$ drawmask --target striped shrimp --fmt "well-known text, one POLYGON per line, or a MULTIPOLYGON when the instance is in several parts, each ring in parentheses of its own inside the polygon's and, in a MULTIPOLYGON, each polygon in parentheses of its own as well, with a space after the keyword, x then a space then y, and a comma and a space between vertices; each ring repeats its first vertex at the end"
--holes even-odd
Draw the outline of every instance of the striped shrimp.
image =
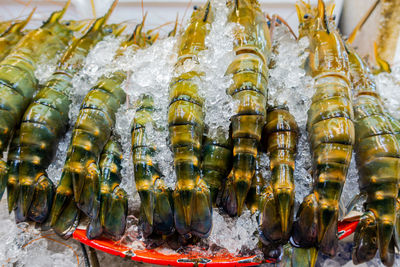
POLYGON ((115 240, 119 240, 122 236, 125 230, 127 213, 128 211, 128 201, 126 191, 119 186, 122 180, 121 173, 122 148, 120 144, 111 137, 104 147, 103 151, 100 158, 99 165, 101 174, 100 185, 100 209, 98 219, 91 222, 86 235, 91 238, 97 238, 103 233, 115 240))
MULTIPOLYGON (((292 228, 294 209, 294 174, 295 162, 298 134, 298 127, 293 115, 290 114, 286 107, 278 107, 268 111, 267 122, 264 128, 263 137, 267 144, 266 148, 270 158, 271 182, 261 196, 260 234, 260 238, 264 245, 272 251, 278 247, 285 244, 289 239, 292 228)), ((280 256, 279 252, 276 256, 280 256)))
MULTIPOLYGON (((396 219, 394 229, 394 234, 396 247, 399 248, 400 246, 400 178, 398 181, 398 191, 396 205, 396 219)), ((391 68, 389 63, 380 57, 380 55, 378 52, 378 47, 374 44, 375 59, 379 67, 371 71, 374 74, 378 74, 382 72, 391 72, 391 68)), ((397 140, 398 144, 400 144, 400 120, 396 119, 388 112, 386 112, 386 116, 389 120, 393 130, 393 133, 397 140)), ((359 29, 356 28, 353 32, 355 36, 357 30, 359 29)), ((350 42, 350 37, 349 40, 350 42)))
MULTIPOLYGON (((100 234, 99 227, 99 208, 100 210, 100 223, 105 232, 115 238, 120 235, 119 229, 110 226, 110 218, 104 218, 104 214, 108 212, 122 219, 123 214, 117 205, 115 211, 101 205, 108 199, 107 188, 99 184, 100 169, 98 165, 100 154, 103 150, 112 133, 112 129, 115 125, 115 116, 118 109, 126 101, 126 95, 122 87, 128 73, 119 70, 108 76, 102 77, 86 96, 81 106, 73 132, 61 178, 57 190, 51 213, 51 225, 57 233, 66 237, 73 227, 79 212, 75 202, 91 219, 87 234, 89 238, 93 238, 100 234)), ((137 49, 145 45, 144 37, 141 32, 143 26, 143 22, 136 27, 132 36, 122 43, 120 48, 117 52, 117 57, 121 55, 128 49, 137 49)), ((122 188, 117 190, 121 192, 122 188)))
MULTIPOLYGON (((19 140, 18 155, 19 153, 18 163, 12 163, 13 167, 18 168, 17 175, 9 175, 7 186, 8 191, 9 211, 16 205, 19 222, 28 219, 38 222, 42 222, 47 218, 52 204, 53 184, 47 175, 46 170, 53 158, 57 148, 59 140, 67 129, 70 100, 69 96, 72 85, 71 80, 75 73, 81 68, 89 50, 105 36, 113 32, 112 28, 103 28, 108 17, 115 6, 115 1, 113 6, 105 16, 95 21, 90 30, 82 37, 74 42, 64 54, 56 70, 42 89, 37 94, 23 116, 19 132, 19 140), (34 200, 35 195, 44 200, 40 203, 34 200), (32 209, 37 211, 28 216, 32 209)), ((114 30, 114 34, 118 35, 120 32, 118 28, 114 30)))
POLYGON ((229 173, 231 169, 232 155, 232 143, 230 138, 226 138, 225 134, 222 132, 216 135, 217 137, 213 138, 206 134, 203 136, 202 158, 201 168, 203 180, 205 181, 208 186, 210 190, 211 198, 214 207, 218 201, 218 197, 219 193, 222 189, 223 183, 225 179, 229 173))
MULTIPOLYGON (((135 185, 141 200, 140 213, 140 229, 145 237, 154 236, 166 236, 171 235, 174 231, 173 204, 172 195, 172 191, 165 185, 161 171, 157 168, 157 163, 153 163, 153 156, 157 152, 157 148, 148 139, 148 128, 150 124, 153 129, 159 129, 153 120, 153 116, 156 109, 154 106, 154 100, 151 95, 143 94, 139 97, 137 104, 138 107, 131 125, 131 144, 132 158, 134 167, 135 185)), ((175 36, 177 29, 177 19, 175 26, 168 36, 175 36)))
POLYGON ((141 200, 140 215, 140 227, 146 238, 152 234, 164 236, 171 235, 174 231, 174 223, 173 208, 172 191, 165 186, 162 173, 157 167, 157 163, 153 163, 153 157, 157 149, 153 144, 149 143, 148 136, 148 128, 151 124, 156 130, 157 128, 152 118, 155 110, 153 96, 142 94, 138 101, 138 107, 131 127, 132 139, 132 155, 134 167, 135 179, 136 187, 141 200))
MULTIPOLYGON (((22 116, 38 87, 38 82, 34 75, 37 65, 40 60, 48 60, 52 58, 59 52, 66 48, 68 43, 72 36, 72 32, 65 24, 61 24, 59 21, 63 16, 70 2, 69 0, 61 11, 54 12, 44 24, 39 28, 30 32, 22 38, 18 44, 13 48, 13 52, 8 55, 0 64, 0 154, 4 152, 7 148, 16 126, 19 125, 22 116)), ((0 159, 0 200, 4 192, 7 182, 7 166, 5 162, 0 159)))
MULTIPOLYGON (((299 29, 300 37, 307 35, 310 41, 309 55, 306 65, 306 70, 314 79, 316 91, 312 98, 312 103, 308 113, 307 129, 312 153, 312 158, 314 186, 312 194, 306 197, 301 205, 297 214, 297 219, 293 233, 293 241, 303 247, 318 246, 321 252, 332 256, 336 254, 338 243, 337 223, 340 197, 350 163, 355 137, 353 121, 354 117, 351 98, 349 75, 349 66, 346 50, 340 36, 332 23, 328 23, 324 1, 319 0, 317 9, 301 1, 296 6, 300 23, 299 29)), ((334 10, 330 6, 328 14, 334 10)))
MULTIPOLYGON (((181 74, 174 78, 170 84, 170 102, 168 114, 169 136, 174 157, 174 163, 177 179, 176 188, 173 194, 174 202, 174 219, 177 232, 187 240, 193 235, 201 238, 209 236, 212 226, 212 214, 210 193, 209 189, 205 183, 200 177, 200 172, 201 146, 204 127, 204 121, 203 106, 204 100, 199 94, 197 81, 203 74, 196 70, 192 70, 181 74)), ((190 23, 178 43, 178 56, 177 69, 189 60, 196 61, 197 55, 200 51, 205 50, 205 38, 209 31, 210 25, 213 18, 210 1, 205 6, 193 12, 190 23)))
POLYGON ((0 34, 0 61, 4 59, 5 57, 18 42, 24 35, 22 31, 28 23, 30 20, 32 16, 35 11, 35 9, 32 10, 32 11, 25 20, 13 23, 4 33, 0 34))
POLYGON ((261 11, 257 0, 238 0, 230 2, 230 13, 227 21, 239 24, 235 34, 234 49, 236 56, 234 60, 228 68, 227 75, 233 75, 233 85, 227 90, 234 100, 239 102, 236 114, 231 118, 232 126, 233 154, 233 165, 231 173, 225 187, 222 202, 223 206, 229 215, 233 216, 241 214, 246 197, 250 189, 253 176, 254 176, 257 153, 257 149, 261 139, 261 134, 266 118, 266 103, 268 76, 268 63, 271 51, 271 45, 269 29, 264 15, 261 11))
POLYGON ((370 71, 367 66, 353 48, 348 47, 348 51, 350 66, 350 75, 355 93, 354 110, 356 138, 355 147, 356 161, 360 177, 359 184, 361 193, 368 195, 364 206, 366 211, 361 218, 354 237, 353 262, 357 264, 371 260, 379 249, 381 261, 387 266, 392 266, 394 262, 394 248, 397 199, 399 190, 400 172, 400 145, 397 133, 399 132, 399 124, 391 117, 386 112, 381 101, 370 71))
MULTIPOLYGON (((396 205, 396 218, 394 230, 394 234, 396 245, 398 248, 400 245, 400 180, 399 178, 398 191, 396 205)), ((397 140, 398 144, 400 144, 400 121, 394 118, 389 114, 386 114, 386 115, 390 122, 393 130, 393 134, 394 134, 397 140)))

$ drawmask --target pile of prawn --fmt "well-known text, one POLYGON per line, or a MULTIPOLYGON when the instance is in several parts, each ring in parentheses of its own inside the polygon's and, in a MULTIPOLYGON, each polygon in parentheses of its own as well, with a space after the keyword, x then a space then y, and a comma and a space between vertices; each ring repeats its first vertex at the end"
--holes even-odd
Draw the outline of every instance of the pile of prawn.
MULTIPOLYGON (((69 238, 81 220, 86 217, 86 235, 91 240, 102 236, 118 241, 124 236, 128 213, 128 193, 121 187, 122 179, 132 179, 140 197, 139 227, 143 237, 158 245, 174 238, 182 245, 194 244, 211 235, 215 207, 232 217, 241 216, 245 208, 258 216, 258 236, 266 258, 281 262, 286 266, 314 266, 319 252, 332 257, 337 253, 338 239, 339 202, 353 153, 356 159, 361 194, 365 196, 364 210, 354 236, 353 263, 358 264, 371 260, 378 251, 383 265, 393 266, 395 258, 395 247, 400 247, 400 122, 391 115, 380 98, 370 69, 351 45, 352 38, 346 41, 339 32, 332 17, 334 6, 319 0, 316 8, 300 0, 296 5, 299 21, 299 38, 308 38, 309 44, 304 69, 313 80, 314 89, 306 127, 312 156, 312 191, 306 196, 295 214, 295 178, 294 172, 300 129, 287 105, 269 105, 269 70, 274 66, 271 36, 276 20, 268 21, 257 0, 227 0, 227 22, 235 25, 233 32, 233 58, 224 74, 233 81, 225 92, 235 104, 228 135, 207 125, 205 120, 204 71, 200 68, 199 56, 208 50, 206 40, 215 19, 214 1, 208 1, 204 6, 195 8, 186 29, 178 30, 178 20, 167 38, 175 38, 176 60, 169 90, 166 125, 158 125, 153 116, 162 108, 156 106, 153 93, 143 92, 137 100, 130 127, 131 157, 135 177, 121 177, 124 153, 116 130, 117 113, 128 100, 124 85, 131 72, 120 68, 100 77, 81 103, 77 119, 71 127, 72 133, 60 181, 55 186, 45 170, 53 162, 60 140, 64 137, 71 122, 68 115, 71 107, 72 80, 83 67, 85 59, 93 48, 107 36, 119 37, 121 41, 114 61, 128 53, 148 48, 161 38, 155 30, 143 31, 146 15, 129 36, 122 36, 125 24, 106 24, 117 4, 115 0, 105 15, 93 21, 62 21, 70 0, 61 11, 54 12, 40 28, 23 32, 35 10, 24 20, 0 23, 0 152, 9 152, 0 161, 0 200, 6 189, 9 213, 14 212, 16 222, 28 221, 49 225, 60 237, 69 238), (152 131, 168 131, 168 144, 171 149, 176 180, 175 188, 170 188, 156 156, 159 149, 151 137, 152 131), (42 85, 34 75, 38 65, 51 59, 62 54, 54 73, 42 85), (260 163, 262 154, 269 156, 271 177, 267 179, 260 163), (86 26, 79 39, 72 36, 86 26)), ((382 71, 390 71, 388 64, 376 56, 382 71)))

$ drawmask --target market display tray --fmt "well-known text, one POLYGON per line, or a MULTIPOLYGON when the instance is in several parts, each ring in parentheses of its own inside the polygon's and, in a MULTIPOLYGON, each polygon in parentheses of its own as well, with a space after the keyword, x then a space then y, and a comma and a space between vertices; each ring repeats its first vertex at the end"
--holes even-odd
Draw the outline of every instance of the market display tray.
MULTIPOLYGON (((103 238, 100 239, 90 240, 86 237, 86 231, 78 228, 73 234, 74 239, 86 245, 109 254, 130 259, 137 262, 141 262, 151 264, 174 266, 255 266, 265 262, 273 262, 268 260, 261 262, 260 258, 256 256, 242 257, 228 253, 215 255, 217 256, 210 256, 205 253, 197 252, 191 252, 188 254, 165 254, 153 249, 136 250, 129 247, 118 242, 103 238)), ((339 238, 342 239, 350 235, 355 231, 358 221, 354 220, 339 222, 338 225, 338 230, 339 238)))

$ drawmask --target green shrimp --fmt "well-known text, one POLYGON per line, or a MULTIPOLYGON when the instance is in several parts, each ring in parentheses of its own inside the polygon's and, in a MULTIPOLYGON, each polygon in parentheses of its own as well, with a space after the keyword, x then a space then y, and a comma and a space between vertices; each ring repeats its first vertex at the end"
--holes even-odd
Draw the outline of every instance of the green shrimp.
MULTIPOLYGON (((38 82, 34 74, 38 63, 42 60, 48 60, 56 56, 56 54, 66 48, 68 43, 72 36, 72 31, 68 29, 65 25, 59 22, 71 2, 69 0, 62 10, 53 13, 49 18, 41 27, 26 34, 14 48, 12 52, 0 63, 0 101, 0 153, 3 153, 7 148, 16 126, 20 124, 21 118, 34 95, 38 87, 38 82)), ((0 200, 7 185, 7 165, 4 161, 0 159, 0 200)))
POLYGON ((153 97, 149 95, 141 95, 138 102, 138 107, 131 127, 132 139, 132 155, 134 167, 135 179, 136 187, 141 200, 140 217, 140 223, 142 231, 146 238, 152 234, 166 236, 171 235, 174 231, 174 218, 173 209, 172 190, 166 187, 163 177, 161 172, 153 161, 153 158, 157 148, 153 144, 149 143, 147 133, 149 125, 153 124, 153 127, 157 129, 152 117, 155 110, 153 97))
MULTIPOLYGON (((177 232, 186 239, 196 236, 202 238, 207 237, 210 233, 212 226, 212 207, 209 188, 201 178, 200 167, 202 139, 204 128, 204 121, 203 106, 204 100, 199 94, 197 81, 203 74, 196 70, 192 70, 181 74, 174 78, 170 84, 170 103, 168 113, 169 137, 174 157, 174 163, 177 180, 175 190, 173 194, 174 204, 174 219, 177 232)), ((178 43, 178 58, 177 67, 181 66, 188 60, 195 60, 199 52, 205 50, 205 38, 209 31, 210 25, 213 19, 210 1, 209 0, 205 6, 193 12, 190 23, 181 37, 178 43)))
MULTIPOLYGON (((56 194, 51 215, 51 224, 57 233, 66 237, 75 226, 74 221, 78 219, 79 210, 75 205, 75 201, 92 220, 87 232, 89 239, 101 234, 101 230, 98 226, 100 221, 103 230, 114 238, 120 235, 119 230, 113 227, 106 231, 108 222, 112 218, 104 218, 104 211, 115 213, 118 218, 122 218, 121 209, 111 211, 102 207, 103 201, 109 198, 102 188, 100 182, 100 169, 98 165, 100 154, 103 150, 112 133, 115 123, 117 111, 127 98, 122 86, 128 75, 125 71, 119 70, 107 76, 101 77, 97 83, 86 96, 81 106, 77 121, 74 127, 72 137, 62 175, 56 194), (82 205, 85 203, 93 203, 93 205, 82 205)), ((138 49, 146 45, 146 37, 142 33, 143 22, 138 24, 132 36, 122 43, 116 57, 120 56, 128 49, 138 49)))
POLYGON ((31 209, 39 211, 28 218, 41 223, 46 219, 50 211, 52 204, 52 198, 46 198, 46 201, 39 202, 34 199, 35 195, 42 192, 48 196, 53 192, 53 185, 46 172, 46 169, 52 161, 60 139, 66 131, 68 124, 68 118, 69 108, 71 101, 69 97, 70 91, 72 87, 71 80, 75 73, 83 66, 84 60, 91 48, 92 48, 107 35, 111 33, 118 34, 120 29, 104 28, 105 23, 116 3, 115 1, 113 7, 104 17, 97 20, 86 34, 71 45, 63 56, 56 70, 45 85, 43 89, 38 92, 34 99, 25 112, 20 127, 19 136, 14 137, 19 139, 19 147, 18 151, 19 155, 18 178, 9 180, 8 193, 9 207, 10 211, 16 205, 22 212, 18 213, 23 216, 17 219, 21 221, 27 220, 31 209), (43 180, 47 181, 47 187, 43 187, 43 180))
POLYGON ((230 12, 228 16, 228 21, 239 24, 235 32, 234 49, 236 56, 228 68, 226 73, 233 76, 233 85, 228 88, 228 92, 234 100, 239 102, 236 114, 231 118, 232 126, 233 154, 233 165, 231 173, 225 187, 222 201, 222 205, 230 216, 241 215, 246 198, 251 186, 252 180, 254 175, 258 148, 261 139, 261 135, 265 122, 267 113, 266 106, 268 75, 268 67, 271 51, 271 46, 270 35, 266 19, 260 8, 258 1, 254 0, 237 0, 230 2, 230 12))
POLYGON ((312 194, 305 198, 299 209, 293 231, 293 241, 302 247, 317 246, 323 253, 331 256, 335 255, 338 245, 338 237, 337 226, 339 206, 339 201, 350 163, 355 137, 355 133, 353 121, 354 117, 350 89, 348 56, 342 39, 332 23, 328 23, 324 2, 319 0, 317 8, 313 8, 302 1, 297 7, 300 24, 299 28, 300 36, 307 36, 310 41, 310 53, 306 63, 306 70, 314 78, 316 90, 312 98, 312 103, 308 113, 307 129, 311 148, 312 156, 314 186, 312 194))

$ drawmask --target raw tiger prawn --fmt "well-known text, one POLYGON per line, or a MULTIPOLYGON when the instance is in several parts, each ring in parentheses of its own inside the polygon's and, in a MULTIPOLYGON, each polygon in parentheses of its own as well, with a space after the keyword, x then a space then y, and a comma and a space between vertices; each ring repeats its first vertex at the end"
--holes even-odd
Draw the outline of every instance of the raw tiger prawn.
POLYGON ((399 188, 398 184, 400 180, 400 144, 397 139, 391 120, 387 115, 377 92, 369 70, 365 64, 352 48, 348 48, 351 78, 355 92, 355 99, 354 103, 356 138, 355 149, 357 166, 360 174, 359 186, 361 192, 367 195, 365 206, 366 213, 362 216, 354 237, 355 245, 353 252, 353 262, 357 264, 371 260, 379 249, 381 261, 387 266, 392 266, 394 262, 394 243, 397 197, 399 188))
MULTIPOLYGON (((198 91, 199 90, 197 81, 203 74, 195 69, 183 73, 174 78, 170 84, 170 102, 168 114, 169 133, 169 137, 174 157, 174 163, 177 179, 176 188, 173 194, 174 204, 174 219, 176 230, 185 240, 195 236, 202 238, 207 237, 210 233, 212 226, 212 213, 210 191, 204 180, 201 179, 200 174, 201 147, 204 128, 203 100, 198 91)), ((192 14, 190 23, 178 42, 178 56, 177 69, 184 64, 188 60, 193 60, 196 64, 196 58, 199 52, 206 49, 205 44, 205 38, 209 31, 210 25, 213 18, 210 1, 203 8, 195 10, 192 14)))
MULTIPOLYGON (((81 106, 73 131, 72 137, 62 175, 57 191, 51 214, 51 225, 56 232, 67 237, 69 232, 73 227, 79 213, 75 203, 88 215, 91 221, 87 231, 87 236, 92 239, 101 235, 103 231, 114 239, 118 239, 124 231, 127 212, 126 197, 125 191, 116 185, 121 181, 119 171, 115 172, 106 179, 105 169, 101 166, 100 153, 104 150, 103 154, 107 157, 106 148, 112 134, 112 130, 115 124, 117 110, 126 101, 126 95, 121 85, 126 79, 127 75, 126 71, 118 70, 107 76, 102 77, 86 96, 81 106)), ((142 33, 143 23, 137 25, 133 34, 121 44, 116 56, 118 58, 128 49, 138 49, 144 47, 154 40, 157 36, 150 36, 150 39, 142 33)), ((110 170, 120 169, 120 161, 114 152, 113 161, 117 161, 110 170)), ((118 151, 117 145, 113 143, 114 151, 118 151)))
MULTIPOLYGON (((332 256, 336 254, 338 242, 337 227, 339 200, 346 177, 351 158, 355 137, 353 121, 354 117, 351 99, 348 58, 345 47, 337 30, 333 28, 333 22, 329 24, 325 11, 325 6, 322 0, 318 0, 318 8, 313 8, 302 1, 298 2, 296 6, 300 23, 299 29, 300 37, 306 36, 310 39, 309 55, 306 65, 306 70, 314 78, 316 91, 312 98, 312 103, 308 113, 307 129, 312 153, 312 158, 314 186, 312 194, 305 198, 299 209, 293 231, 293 242, 302 247, 317 246, 321 252, 332 256)), ((329 14, 333 11, 333 7, 329 7, 329 14)))
POLYGON ((158 168, 157 163, 153 162, 154 154, 157 153, 157 147, 149 141, 148 128, 151 124, 155 130, 157 126, 153 120, 154 113, 156 112, 154 105, 154 101, 152 95, 142 94, 138 101, 138 108, 131 126, 132 140, 132 155, 134 167, 135 179, 136 187, 141 200, 140 215, 140 224, 145 237, 152 235, 157 235, 166 236, 171 235, 174 231, 174 218, 173 209, 172 190, 166 187, 164 182, 162 173, 158 168))
MULTIPOLYGON (((398 184, 398 192, 396 200, 396 217, 394 229, 394 234, 393 232, 396 247, 399 248, 400 244, 400 181, 398 184)), ((386 113, 387 118, 389 119, 393 130, 393 134, 394 134, 397 140, 397 143, 400 144, 400 121, 391 116, 389 113, 386 113)))
MULTIPOLYGON (((150 236, 155 237, 159 236, 164 237, 172 234, 175 230, 174 225, 173 209, 172 190, 166 187, 161 170, 158 170, 157 163, 153 161, 154 156, 158 149, 150 141, 148 137, 148 128, 151 124, 155 130, 159 130, 153 119, 154 113, 159 112, 154 106, 154 100, 152 96, 147 94, 142 94, 139 98, 137 105, 138 105, 131 127, 131 139, 132 137, 131 147, 134 170, 136 188, 141 199, 140 214, 140 228, 145 237, 150 236)), ((175 26, 168 36, 175 36, 177 28, 177 19, 175 26)))
POLYGON ((18 140, 17 157, 10 160, 11 169, 7 184, 9 211, 16 207, 16 220, 23 221, 29 219, 41 223, 47 218, 52 204, 53 193, 53 185, 45 170, 51 162, 55 153, 60 139, 67 129, 70 100, 69 95, 72 87, 71 80, 75 73, 83 66, 84 60, 92 47, 110 33, 119 34, 119 28, 104 27, 105 23, 116 4, 115 1, 113 6, 105 16, 95 21, 93 25, 85 35, 76 41, 67 49, 59 63, 58 67, 43 88, 37 94, 23 116, 19 131, 19 136, 15 136, 18 140))
POLYGON ((295 158, 297 149, 298 131, 298 127, 294 118, 284 106, 279 106, 268 111, 267 122, 264 128, 263 135, 263 143, 267 145, 265 148, 268 153, 270 158, 271 180, 270 184, 265 188, 260 197, 260 239, 266 247, 268 257, 276 258, 280 256, 281 246, 288 242, 292 228, 294 209, 294 178, 295 158))
POLYGON ((228 16, 228 21, 239 24, 242 27, 238 27, 235 33, 234 50, 236 54, 235 58, 228 68, 226 73, 233 76, 233 84, 226 92, 239 102, 236 115, 231 118, 232 126, 233 154, 233 166, 224 190, 222 198, 222 205, 229 215, 233 216, 241 214, 246 197, 250 189, 253 176, 255 172, 255 165, 257 154, 257 148, 260 142, 262 129, 265 123, 267 112, 265 107, 266 103, 268 76, 268 63, 271 51, 271 46, 270 35, 266 19, 260 9, 259 4, 256 0, 238 0, 229 2, 230 6, 230 12, 228 16))
MULTIPOLYGON (((66 25, 59 22, 69 5, 69 0, 61 11, 54 12, 49 18, 41 27, 26 34, 14 48, 12 52, 0 63, 0 155, 6 150, 15 129, 20 122, 22 116, 38 87, 38 82, 34 74, 37 65, 41 60, 48 61, 65 48, 72 36, 72 32, 66 25)), ((5 162, 0 159, 0 200, 4 192, 7 182, 7 166, 5 162)))
POLYGON ((18 42, 24 35, 25 34, 21 31, 23 30, 30 20, 32 16, 35 11, 35 9, 32 10, 32 11, 25 20, 18 22, 13 23, 4 33, 0 34, 0 61, 4 59, 5 57, 18 42))
POLYGON ((224 132, 217 129, 217 133, 213 135, 206 133, 204 134, 203 138, 202 157, 201 162, 202 177, 210 189, 211 199, 214 206, 219 202, 218 198, 223 187, 223 183, 225 179, 229 173, 231 169, 232 161, 232 141, 230 136, 225 136, 224 132))
MULTIPOLYGON (((348 40, 347 51, 349 56, 350 70, 350 75, 355 95, 354 107, 355 119, 356 141, 355 145, 356 161, 360 177, 359 183, 360 193, 367 196, 364 206, 366 212, 362 215, 354 236, 353 261, 356 265, 370 260, 375 256, 378 249, 382 263, 388 266, 392 266, 394 262, 394 248, 396 241, 398 247, 399 219, 399 204, 398 200, 400 176, 400 122, 395 119, 386 111, 378 93, 371 71, 354 49, 348 45, 354 40, 356 34, 360 27, 358 25, 353 31, 348 40)), ((380 67, 380 71, 391 71, 388 63, 382 60, 375 49, 375 57, 380 67)))
POLYGON ((99 163, 101 175, 100 184, 100 209, 98 219, 97 221, 91 222, 87 235, 92 238, 98 237, 103 233, 115 240, 120 240, 125 230, 127 213, 128 213, 128 202, 127 193, 120 187, 121 179, 122 181, 121 172, 122 167, 121 164, 123 151, 120 144, 111 137, 104 147, 99 163))

